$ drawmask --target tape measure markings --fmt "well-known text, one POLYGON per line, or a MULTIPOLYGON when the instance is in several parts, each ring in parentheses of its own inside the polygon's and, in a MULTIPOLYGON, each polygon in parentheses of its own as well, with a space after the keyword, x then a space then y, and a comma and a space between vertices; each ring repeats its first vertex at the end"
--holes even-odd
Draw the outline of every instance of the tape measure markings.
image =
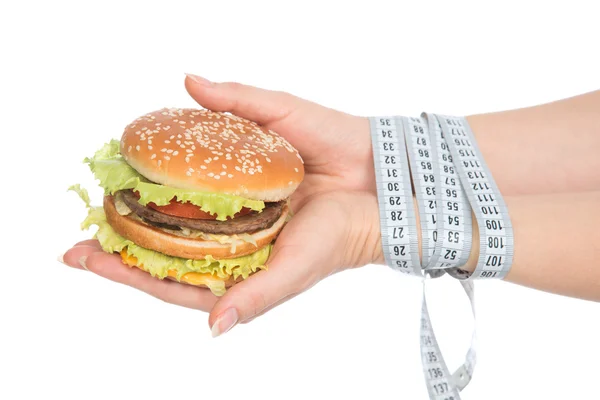
POLYGON ((473 274, 477 278, 503 278, 510 269, 512 264, 514 248, 514 239, 511 221, 508 212, 507 208, 489 169, 482 156, 466 119, 458 117, 443 116, 439 115, 437 118, 447 139, 448 146, 454 158, 456 168, 478 223, 480 235, 480 249, 477 267, 473 274))
POLYGON ((469 299, 474 318, 475 314, 473 282, 468 278, 502 278, 509 270, 513 259, 514 239, 509 215, 504 201, 475 141, 467 122, 464 118, 422 114, 422 118, 388 117, 370 117, 384 255, 389 266, 400 271, 422 277, 423 283, 421 330, 421 353, 424 373, 430 399, 439 400, 460 400, 459 392, 470 382, 476 362, 476 329, 472 333, 471 344, 463 364, 450 376, 434 333, 427 307, 425 287, 427 276, 436 277, 448 272, 452 276, 459 279, 469 299), (472 246, 472 212, 476 217, 480 233, 480 252, 475 272, 471 274, 458 268, 467 262, 472 246), (421 237, 423 249, 423 264, 419 259, 417 230, 412 196, 411 177, 413 182, 421 221, 421 237), (408 246, 411 254, 405 254, 408 246))
POLYGON ((375 167, 378 172, 376 175, 378 198, 380 206, 380 221, 382 232, 382 245, 387 263, 395 269, 413 275, 422 276, 419 258, 415 215, 412 197, 411 179, 409 173, 405 142, 400 121, 395 117, 379 117, 370 119, 371 127, 371 134, 374 150, 374 159, 375 167))
POLYGON ((440 126, 435 117, 431 115, 426 115, 428 122, 430 136, 436 150, 438 167, 437 175, 438 181, 438 194, 437 199, 438 205, 438 220, 442 222, 438 224, 438 240, 433 258, 427 268, 451 270, 466 263, 470 254, 472 242, 472 231, 471 208, 468 203, 453 161, 453 157, 447 144, 440 126))
POLYGON ((429 261, 433 255, 436 246, 436 242, 438 235, 437 228, 436 189, 436 183, 434 173, 437 169, 437 165, 434 152, 432 148, 427 128, 421 118, 402 118, 406 142, 408 146, 409 162, 415 190, 415 195, 419 204, 419 210, 421 229, 421 239, 422 255, 421 262, 422 268, 427 268, 429 261))

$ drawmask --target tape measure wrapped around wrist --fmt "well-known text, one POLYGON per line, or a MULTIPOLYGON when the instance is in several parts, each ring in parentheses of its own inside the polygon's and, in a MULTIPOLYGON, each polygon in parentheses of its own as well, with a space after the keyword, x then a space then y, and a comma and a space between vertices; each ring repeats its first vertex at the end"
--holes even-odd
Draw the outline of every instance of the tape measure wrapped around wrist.
MULTIPOLYGON (((370 121, 380 214, 383 252, 387 265, 398 271, 423 278, 441 276, 446 273, 460 280, 474 310, 473 278, 503 278, 512 265, 514 242, 511 221, 504 201, 476 143, 474 136, 465 118, 425 114, 417 118, 397 117, 371 117, 370 121), (480 246, 477 266, 472 274, 460 268, 468 261, 472 245, 480 246), (472 243, 472 214, 479 229, 479 242, 472 243), (417 233, 416 211, 413 204, 413 184, 421 229, 417 233), (417 234, 421 239, 423 257, 419 257, 417 234)), ((459 399, 459 392, 469 383, 475 364, 475 331, 464 363, 453 375, 449 374, 433 333, 425 299, 425 283, 424 279, 421 332, 421 348, 424 374, 431 399, 459 399)))

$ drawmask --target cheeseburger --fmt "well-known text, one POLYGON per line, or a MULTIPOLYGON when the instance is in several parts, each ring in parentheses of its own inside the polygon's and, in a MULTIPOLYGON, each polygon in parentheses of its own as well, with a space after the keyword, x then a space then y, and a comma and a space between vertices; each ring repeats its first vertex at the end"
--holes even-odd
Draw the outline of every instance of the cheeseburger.
POLYGON ((266 266, 273 242, 289 217, 288 199, 302 181, 304 174, 303 163, 299 154, 285 139, 253 122, 230 114, 198 109, 163 109, 142 116, 126 126, 120 141, 114 139, 85 161, 104 190, 103 207, 91 207, 87 192, 76 185, 72 187, 88 205, 88 215, 81 227, 86 229, 93 225, 99 227, 95 235, 105 252, 120 254, 125 265, 141 269, 160 279, 169 278, 186 284, 207 287, 217 295, 222 295, 227 288, 266 266))

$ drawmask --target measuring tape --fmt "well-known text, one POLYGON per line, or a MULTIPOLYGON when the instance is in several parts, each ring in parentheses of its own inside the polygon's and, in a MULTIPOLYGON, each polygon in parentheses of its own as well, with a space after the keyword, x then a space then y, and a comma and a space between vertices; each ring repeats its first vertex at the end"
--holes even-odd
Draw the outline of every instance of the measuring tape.
POLYGON ((472 132, 465 118, 426 114, 417 118, 397 117, 370 117, 370 121, 380 214, 383 252, 387 264, 397 271, 423 278, 423 290, 421 326, 421 352, 423 369, 430 399, 441 400, 460 400, 459 392, 467 386, 472 376, 476 361, 476 332, 474 328, 464 363, 451 375, 447 368, 433 330, 427 307, 425 292, 426 277, 437 278, 446 273, 459 280, 469 300, 475 318, 473 278, 504 278, 512 263, 514 238, 507 208, 476 143, 472 132), (479 230, 479 254, 477 267, 472 274, 460 269, 468 260, 472 246, 472 218, 474 214, 479 230), (413 185, 419 216, 422 257, 419 257, 416 213, 413 201, 413 185))

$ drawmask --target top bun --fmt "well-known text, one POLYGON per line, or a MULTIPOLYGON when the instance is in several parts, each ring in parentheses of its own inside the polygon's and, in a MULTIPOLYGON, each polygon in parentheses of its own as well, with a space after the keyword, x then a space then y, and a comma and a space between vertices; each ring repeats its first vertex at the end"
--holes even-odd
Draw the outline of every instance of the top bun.
POLYGON ((200 191, 226 193, 256 200, 277 201, 287 198, 294 192, 304 177, 303 161, 297 151, 284 139, 274 132, 266 129, 253 122, 230 114, 200 109, 169 109, 165 108, 145 115, 135 120, 125 128, 121 141, 121 153, 128 164, 149 180, 166 186, 200 191))

